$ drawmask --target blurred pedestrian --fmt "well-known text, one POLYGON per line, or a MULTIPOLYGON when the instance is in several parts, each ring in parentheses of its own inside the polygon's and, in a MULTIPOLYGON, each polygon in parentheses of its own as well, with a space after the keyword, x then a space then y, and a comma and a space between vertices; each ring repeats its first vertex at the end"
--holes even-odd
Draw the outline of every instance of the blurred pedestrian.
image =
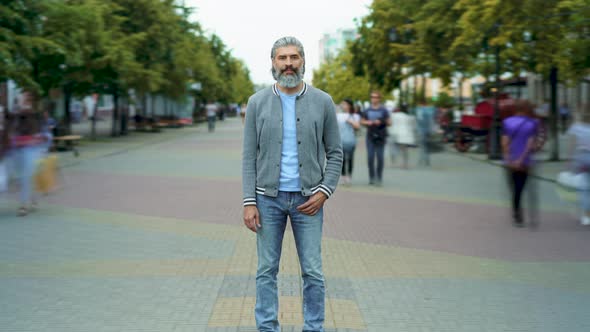
POLYGON ((513 224, 518 227, 524 227, 524 220, 521 205, 521 199, 528 177, 532 170, 534 161, 532 157, 535 150, 535 141, 539 126, 539 121, 533 117, 533 106, 529 103, 525 101, 520 101, 515 104, 516 110, 514 115, 503 120, 502 144, 503 158, 504 164, 507 170, 509 183, 512 195, 512 208, 513 224))
POLYGON ((366 145, 368 158, 369 180, 369 185, 373 185, 382 186, 382 177, 384 165, 384 153, 387 137, 387 132, 386 128, 391 125, 391 118, 388 111, 381 103, 381 93, 377 91, 370 92, 370 107, 363 112, 363 116, 361 120, 361 124, 367 127, 366 145), (376 160, 377 165, 374 164, 376 160))
POLYGON ((39 147, 46 139, 41 135, 40 120, 37 114, 26 112, 16 116, 15 131, 11 141, 14 148, 14 156, 16 167, 20 172, 19 176, 20 190, 19 200, 20 204, 17 214, 19 216, 25 216, 31 211, 36 209, 37 205, 36 195, 33 189, 33 177, 35 173, 36 165, 39 158, 39 147))
POLYGON ((537 107, 534 108, 534 114, 540 119, 541 123, 545 126, 547 125, 550 114, 550 100, 546 97, 543 101, 537 104, 537 107))
POLYGON ((579 122, 574 122, 567 132, 570 137, 570 149, 571 162, 570 167, 574 173, 582 173, 583 182, 579 189, 578 195, 581 213, 580 222, 583 225, 590 225, 590 114, 587 109, 582 109, 582 113, 579 122))
POLYGON ((9 156, 11 144, 10 135, 10 118, 8 112, 2 112, 2 119, 0 130, 0 192, 4 192, 8 189, 9 175, 9 156))
POLYGON ((433 106, 428 105, 427 100, 421 100, 418 107, 416 109, 416 116, 419 140, 420 152, 419 160, 418 161, 418 165, 426 166, 430 166, 430 159, 429 150, 430 138, 434 123, 434 118, 436 110, 433 106))
POLYGON ((217 115, 219 112, 219 108, 217 104, 210 100, 209 100, 205 107, 208 124, 208 131, 210 132, 214 132, 215 128, 215 124, 217 115))
POLYGON ((248 104, 244 103, 241 105, 240 114, 242 120, 242 124, 244 124, 245 120, 246 111, 247 107, 247 105, 248 104))
POLYGON ((57 125, 56 120, 50 115, 48 111, 43 111, 43 120, 41 126, 41 135, 44 136, 44 142, 39 146, 44 152, 48 152, 51 148, 53 140, 53 132, 57 125))
POLYGON ((406 104, 400 105, 399 111, 392 114, 392 124, 390 132, 392 149, 395 146, 400 152, 402 156, 402 168, 407 169, 408 167, 408 149, 411 147, 416 146, 416 136, 417 126, 415 116, 408 114, 408 108, 406 104))
POLYGON ((559 111, 561 126, 561 132, 564 133, 567 131, 569 125, 570 117, 570 110, 567 103, 564 103, 560 106, 559 111))
POLYGON ((360 115, 355 112, 354 105, 350 99, 344 99, 340 104, 341 112, 337 114, 337 117, 339 128, 342 145, 343 155, 342 176, 342 180, 345 185, 350 185, 352 180, 352 175, 354 160, 354 154, 357 141, 356 136, 356 132, 360 127, 360 115))
POLYGON ((279 331, 277 277, 284 233, 289 218, 295 240, 303 281, 303 331, 324 331, 325 309, 325 283, 322 268, 321 244, 323 221, 323 205, 336 189, 342 166, 342 151, 334 104, 330 96, 320 90, 307 85, 302 79, 305 71, 305 56, 303 46, 295 37, 283 37, 275 42, 271 50, 272 74, 277 83, 252 95, 247 106, 243 145, 243 174, 244 222, 247 228, 257 233, 258 268, 256 278, 256 297, 255 316, 258 331, 279 331))

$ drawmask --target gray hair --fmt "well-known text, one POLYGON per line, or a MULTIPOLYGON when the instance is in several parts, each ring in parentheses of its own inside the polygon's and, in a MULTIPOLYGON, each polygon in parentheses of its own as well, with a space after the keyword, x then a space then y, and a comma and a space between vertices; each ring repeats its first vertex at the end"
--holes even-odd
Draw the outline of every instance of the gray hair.
POLYGON ((289 46, 296 46, 301 57, 305 60, 305 57, 304 48, 302 44, 297 38, 291 36, 287 36, 279 39, 274 43, 271 52, 271 60, 272 58, 273 60, 276 55, 276 50, 279 48, 289 46))

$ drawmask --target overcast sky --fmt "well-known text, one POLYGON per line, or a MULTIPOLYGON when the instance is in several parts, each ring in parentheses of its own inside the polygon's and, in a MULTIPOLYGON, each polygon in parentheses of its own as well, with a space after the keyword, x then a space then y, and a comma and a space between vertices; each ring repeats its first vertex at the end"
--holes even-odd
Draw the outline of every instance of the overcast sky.
POLYGON ((354 18, 361 18, 367 14, 371 0, 308 0, 288 1, 254 0, 245 1, 237 0, 185 0, 186 5, 196 8, 194 19, 202 25, 206 32, 217 34, 232 52, 233 56, 243 60, 249 68, 252 80, 256 83, 274 83, 270 70, 270 52, 273 42, 281 37, 289 35, 297 37, 304 45, 306 56, 306 67, 305 80, 311 83, 312 73, 319 65, 319 41, 325 33, 332 33, 341 28, 355 28, 354 18))

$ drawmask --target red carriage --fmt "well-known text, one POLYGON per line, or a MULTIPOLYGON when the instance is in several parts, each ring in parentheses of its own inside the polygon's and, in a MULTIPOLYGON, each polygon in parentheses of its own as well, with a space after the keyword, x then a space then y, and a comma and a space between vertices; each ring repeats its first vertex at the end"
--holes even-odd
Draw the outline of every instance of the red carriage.
MULTIPOLYGON (((460 123, 455 130, 454 140, 456 149, 460 152, 466 152, 475 144, 482 144, 487 152, 491 142, 491 132, 493 125, 495 98, 492 97, 479 102, 474 109, 474 114, 462 114, 460 123)), ((500 112, 499 117, 501 121, 508 117, 513 115, 516 111, 518 100, 512 98, 507 94, 501 94, 498 99, 500 112)), ((541 149, 547 138, 547 129, 545 125, 545 121, 540 121, 541 126, 538 134, 536 140, 537 149, 541 149)))

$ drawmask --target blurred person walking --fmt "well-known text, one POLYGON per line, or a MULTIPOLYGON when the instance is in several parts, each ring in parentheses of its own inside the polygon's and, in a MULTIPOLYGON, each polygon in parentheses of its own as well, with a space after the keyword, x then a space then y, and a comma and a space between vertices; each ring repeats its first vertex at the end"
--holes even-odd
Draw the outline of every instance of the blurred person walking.
POLYGON ((41 144, 45 142, 46 138, 40 133, 40 120, 37 114, 27 112, 16 115, 15 129, 12 138, 12 144, 14 148, 13 154, 16 166, 16 169, 20 171, 18 175, 20 179, 20 193, 19 198, 20 206, 17 213, 18 216, 25 216, 31 211, 36 209, 37 205, 36 195, 33 189, 33 177, 35 173, 36 165, 40 155, 39 153, 41 144))
POLYGON ((582 182, 578 192, 578 199, 581 212, 580 223, 585 226, 590 225, 590 114, 587 109, 583 109, 582 113, 580 117, 580 121, 574 123, 567 132, 570 138, 570 142, 569 153, 571 157, 570 169, 575 173, 581 174, 582 182))
POLYGON ((408 106, 404 104, 400 106, 399 111, 392 114, 392 124, 390 132, 392 149, 397 148, 402 156, 402 168, 408 169, 408 149, 411 147, 416 146, 416 136, 417 126, 415 116, 408 114, 408 106))
POLYGON ((240 111, 240 115, 242 123, 243 125, 245 121, 245 117, 247 106, 244 102, 241 106, 240 111))
POLYGON ((51 148, 53 141, 53 132, 57 125, 56 120, 51 117, 48 111, 43 111, 43 120, 41 125, 41 129, 40 133, 44 138, 44 142, 40 145, 40 149, 41 149, 43 153, 49 152, 51 148))
POLYGON ((382 177, 384 165, 384 153, 387 137, 386 127, 391 125, 391 118, 388 111, 381 103, 381 94, 377 91, 370 92, 370 107, 366 109, 363 113, 361 124, 367 127, 366 143, 368 159, 369 179, 369 185, 373 185, 382 186, 382 177), (376 160, 377 165, 374 164, 376 160))
POLYGON ((564 133, 568 130, 571 115, 570 114, 570 110, 567 103, 563 103, 559 108, 559 112, 561 125, 561 132, 564 133))
POLYGON ((245 226, 257 234, 258 265, 256 279, 256 294, 255 317, 258 330, 279 332, 277 277, 284 233, 289 218, 295 241, 303 279, 303 331, 324 331, 325 309, 325 284, 322 265, 321 244, 323 224, 323 204, 336 190, 342 166, 342 151, 334 104, 329 95, 303 82, 305 67, 305 57, 303 45, 295 37, 283 37, 276 41, 271 49, 272 73, 277 83, 254 94, 248 101, 244 129, 242 174, 243 188, 243 217, 245 226))
POLYGON ((0 192, 4 192, 8 189, 9 175, 9 157, 11 145, 10 131, 11 125, 10 120, 9 113, 5 112, 6 113, 2 113, 2 120, 0 130, 0 192))
POLYGON ((503 120, 502 145, 503 158, 504 164, 507 170, 508 180, 512 195, 512 208, 513 224, 517 227, 524 227, 524 220, 521 205, 521 198, 528 178, 533 168, 534 164, 533 156, 535 149, 535 141, 539 126, 539 121, 533 117, 533 106, 529 103, 525 101, 520 101, 515 104, 516 110, 515 114, 503 120))
POLYGON ((416 108, 416 116, 419 139, 420 154, 418 162, 418 165, 425 166, 430 166, 429 144, 430 140, 430 136, 433 128, 434 122, 434 118, 436 111, 434 107, 429 105, 425 100, 422 100, 416 108))
POLYGON ((351 184, 354 159, 354 154, 357 142, 356 132, 360 127, 360 115, 355 112, 354 105, 350 99, 344 99, 340 105, 342 112, 338 113, 337 117, 342 145, 343 155, 342 176, 342 180, 345 185, 349 185, 351 184))
POLYGON ((215 128, 216 117, 220 110, 217 104, 210 100, 209 100, 205 107, 208 124, 208 131, 210 132, 214 132, 215 128))

